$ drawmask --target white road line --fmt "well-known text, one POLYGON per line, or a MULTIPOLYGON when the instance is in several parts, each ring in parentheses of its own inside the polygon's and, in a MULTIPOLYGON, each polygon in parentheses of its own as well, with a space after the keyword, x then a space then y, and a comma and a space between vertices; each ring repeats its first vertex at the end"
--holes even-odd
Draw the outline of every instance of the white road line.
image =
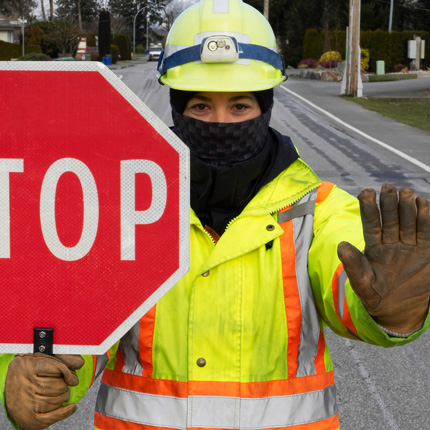
POLYGON ((339 123, 345 127, 366 138, 392 152, 404 159, 412 163, 421 168, 427 172, 430 172, 430 167, 414 158, 402 152, 375 138, 348 124, 332 114, 319 107, 305 98, 281 85, 282 89, 313 107, 315 109, 329 117, 331 119, 339 123))
POLYGON ((355 350, 355 346, 353 344, 349 339, 345 339, 345 342, 362 377, 366 383, 371 395, 378 405, 386 422, 389 426, 390 430, 399 430, 398 424, 388 408, 385 403, 378 391, 374 382, 361 361, 359 353, 355 350))

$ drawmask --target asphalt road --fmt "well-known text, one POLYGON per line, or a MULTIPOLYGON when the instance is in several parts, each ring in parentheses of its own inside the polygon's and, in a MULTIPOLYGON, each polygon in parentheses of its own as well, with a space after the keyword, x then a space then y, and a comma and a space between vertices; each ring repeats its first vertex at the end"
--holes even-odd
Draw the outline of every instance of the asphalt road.
MULTIPOLYGON (((413 187, 417 193, 430 198, 430 168, 426 170, 402 156, 389 151, 377 142, 382 142, 430 167, 430 134, 389 120, 367 111, 346 100, 339 99, 340 85, 332 83, 291 79, 282 85, 288 90, 276 88, 272 125, 281 132, 290 135, 301 155, 323 179, 335 182, 338 186, 357 196, 363 188, 370 187, 379 190, 384 183, 413 187), (368 139, 347 125, 369 134, 373 140, 368 139), (326 113, 330 113, 340 120, 328 117, 326 113), (303 96, 305 100, 297 98, 295 94, 303 96)), ((342 430, 407 430, 430 429, 430 360, 429 356, 430 334, 426 334, 412 344, 394 349, 385 349, 340 338, 327 329, 326 333, 335 367, 338 399, 342 430)), ((142 63, 132 67, 113 70, 166 124, 171 125, 170 111, 168 105, 168 88, 160 86, 155 78, 156 63, 142 63)), ((94 386, 81 403, 77 413, 69 420, 51 427, 55 430, 92 430, 92 416, 97 386, 94 386)), ((401 85, 403 95, 407 93, 407 84, 412 85, 411 93, 426 96, 430 80, 405 81, 401 85)), ((364 93, 391 94, 400 88, 388 85, 398 83, 365 84, 364 93)), ((0 416, 0 429, 7 428, 4 418, 0 416)))

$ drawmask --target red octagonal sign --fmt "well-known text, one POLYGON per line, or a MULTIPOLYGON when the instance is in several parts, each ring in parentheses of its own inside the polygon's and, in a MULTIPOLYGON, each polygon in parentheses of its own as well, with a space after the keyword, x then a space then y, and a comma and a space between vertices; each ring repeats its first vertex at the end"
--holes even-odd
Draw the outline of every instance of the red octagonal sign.
POLYGON ((0 334, 0 352, 33 352, 33 327, 53 328, 54 353, 102 354, 123 335, 189 270, 189 173, 188 148, 102 63, 1 62, 0 67, 0 268, 2 323, 0 334))

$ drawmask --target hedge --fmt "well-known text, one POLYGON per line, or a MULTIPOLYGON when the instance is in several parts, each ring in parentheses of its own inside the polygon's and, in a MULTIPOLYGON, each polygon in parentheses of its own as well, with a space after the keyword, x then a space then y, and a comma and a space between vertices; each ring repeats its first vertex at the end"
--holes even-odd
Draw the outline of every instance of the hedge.
POLYGON ((115 34, 115 37, 111 36, 111 44, 118 46, 119 50, 120 60, 131 60, 131 49, 132 51, 130 39, 128 36, 120 34, 115 34))
MULTIPOLYGON (((0 61, 8 61, 14 58, 22 57, 22 45, 6 42, 0 40, 0 61)), ((40 45, 24 45, 25 54, 34 53, 42 53, 40 45)))
MULTIPOLYGON (((376 71, 376 61, 381 60, 385 61, 385 66, 387 71, 391 71, 396 64, 403 64, 409 66, 411 60, 407 58, 407 44, 408 40, 412 40, 414 35, 419 36, 426 41, 426 47, 425 58, 422 62, 422 67, 427 68, 430 63, 430 36, 429 32, 408 30, 400 32, 394 30, 391 34, 386 31, 378 30, 373 31, 362 31, 360 35, 360 43, 362 49, 369 49, 370 53, 370 71, 376 71)), ((325 37, 324 31, 320 33, 316 29, 311 29, 306 31, 304 42, 302 58, 319 58, 323 54, 323 50, 325 37)), ((328 39, 331 49, 343 52, 345 48, 346 38, 346 31, 330 31, 328 35, 328 39)))
POLYGON ((118 46, 116 45, 111 44, 110 46, 111 56, 111 60, 112 64, 116 64, 118 60, 119 54, 120 52, 118 46))
POLYGON ((315 29, 308 29, 305 34, 303 44, 303 52, 302 59, 318 59, 323 53, 323 39, 320 33, 315 29))

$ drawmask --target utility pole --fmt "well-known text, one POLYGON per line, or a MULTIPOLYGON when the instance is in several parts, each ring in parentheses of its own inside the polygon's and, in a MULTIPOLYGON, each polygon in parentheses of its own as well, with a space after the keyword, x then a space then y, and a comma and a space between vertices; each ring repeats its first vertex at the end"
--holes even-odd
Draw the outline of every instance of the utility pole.
POLYGON ((351 95, 354 97, 362 97, 361 64, 360 35, 360 16, 361 0, 350 0, 349 32, 348 33, 348 55, 346 61, 346 67, 344 73, 344 78, 342 84, 341 94, 351 95))
POLYGON ((393 12, 393 6, 394 0, 391 0, 390 4, 390 8, 389 23, 389 33, 391 33, 392 29, 393 12))
POLYGON ((263 12, 264 16, 268 21, 269 19, 269 0, 264 0, 264 10, 263 12))
POLYGON ((135 35, 136 31, 135 30, 136 24, 136 20, 137 16, 141 11, 145 9, 146 6, 145 6, 141 8, 140 8, 134 16, 133 25, 133 61, 135 58, 135 35))

